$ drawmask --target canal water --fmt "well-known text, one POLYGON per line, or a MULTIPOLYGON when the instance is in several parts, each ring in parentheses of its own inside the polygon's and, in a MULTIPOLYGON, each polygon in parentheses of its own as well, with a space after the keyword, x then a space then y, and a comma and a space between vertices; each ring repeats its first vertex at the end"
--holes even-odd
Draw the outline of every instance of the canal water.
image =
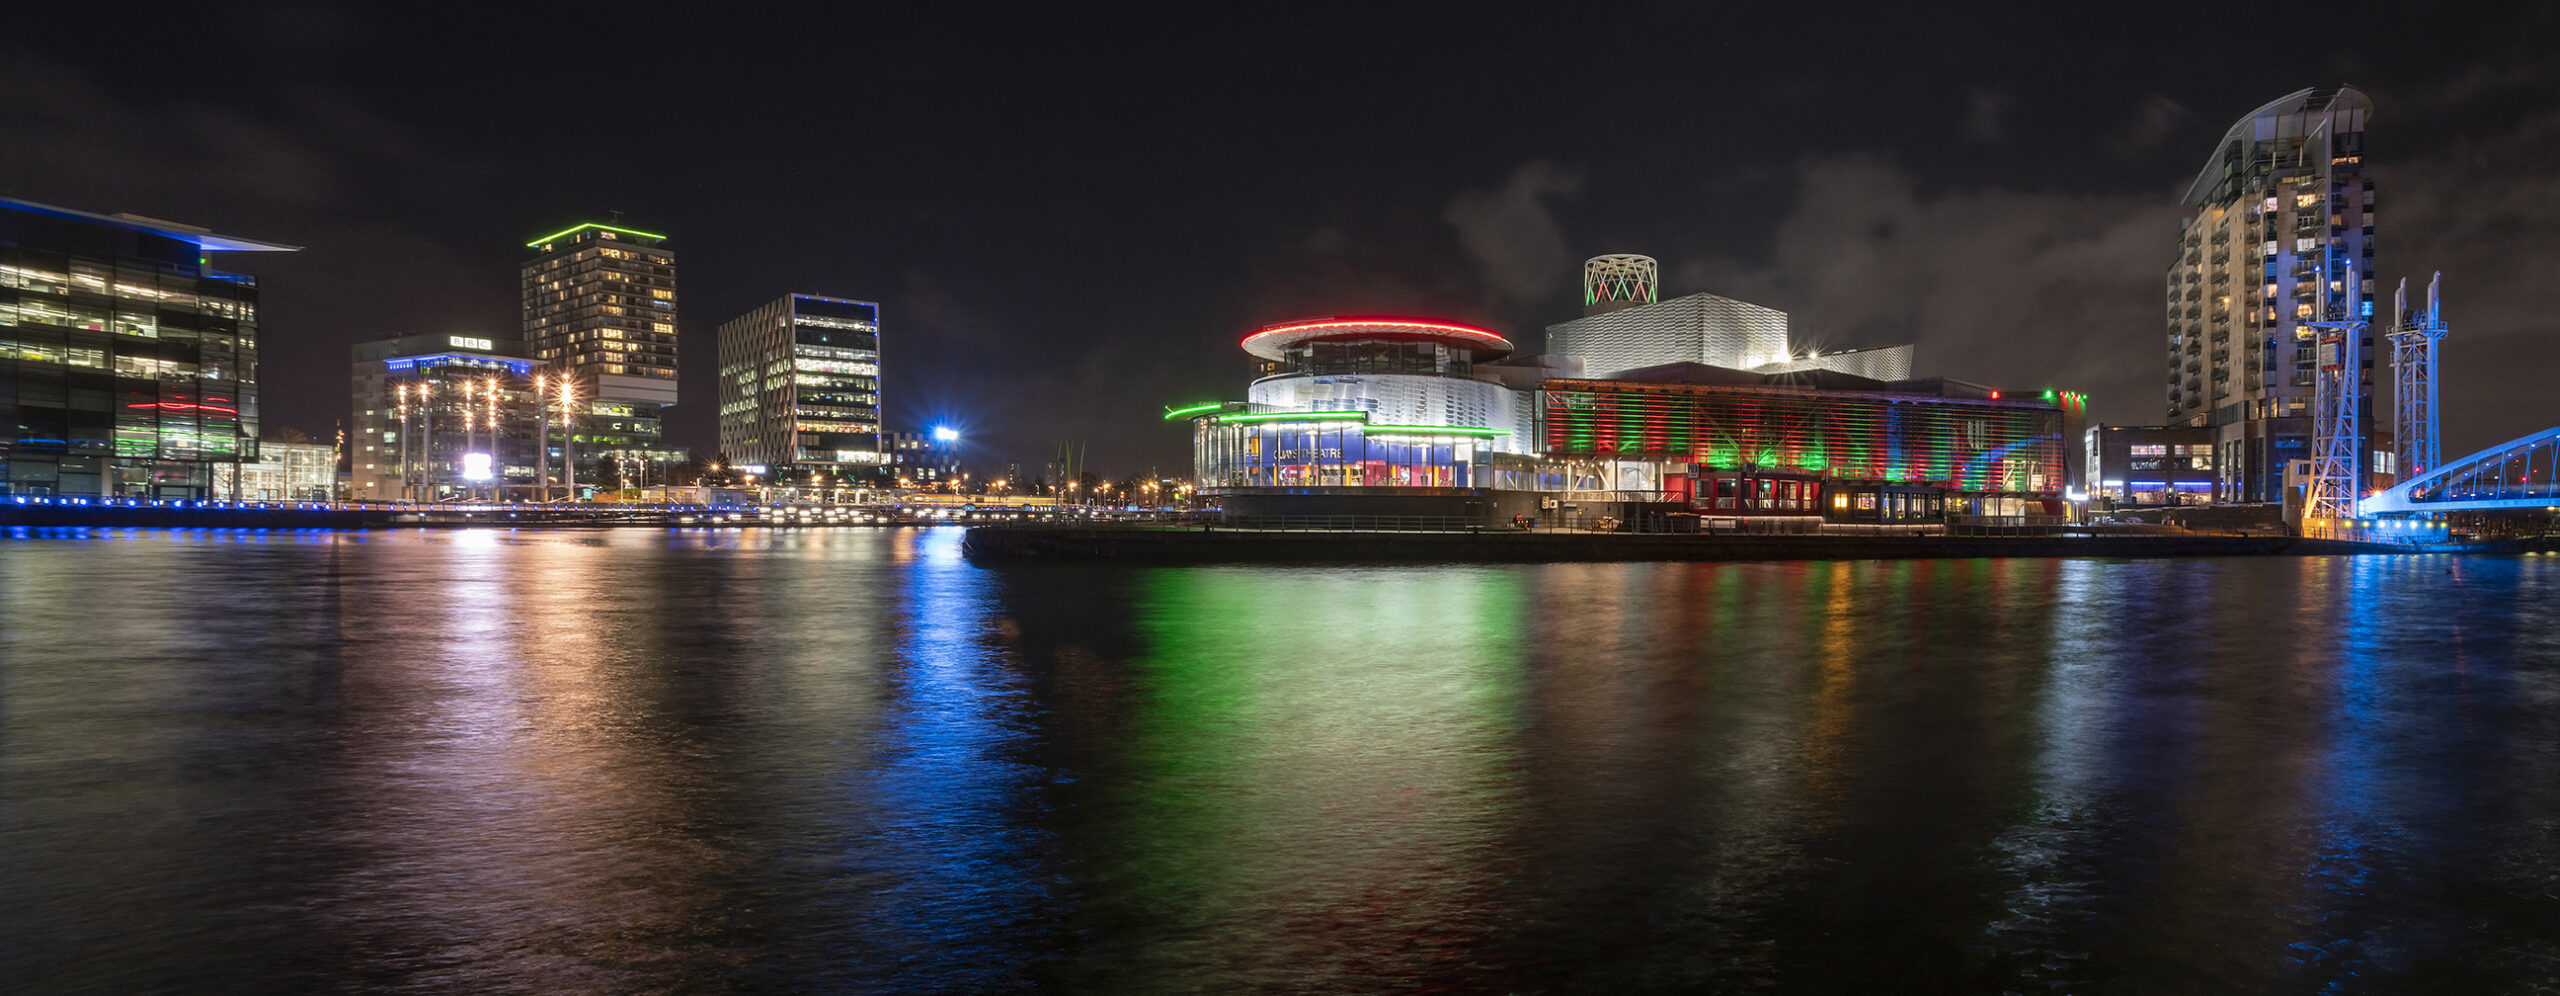
POLYGON ((0 977, 9 991, 808 992, 2520 992, 2560 983, 2560 558, 2415 557, 1287 567, 971 566, 953 529, 276 533, 105 530, 0 534, 0 977))

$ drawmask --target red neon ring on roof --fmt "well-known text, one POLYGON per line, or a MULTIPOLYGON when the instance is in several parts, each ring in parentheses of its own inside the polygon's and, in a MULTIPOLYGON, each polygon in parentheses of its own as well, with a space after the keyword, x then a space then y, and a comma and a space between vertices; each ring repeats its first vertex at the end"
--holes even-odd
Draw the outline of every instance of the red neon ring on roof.
POLYGON ((1249 353, 1262 359, 1279 360, 1287 346, 1310 340, 1367 333, 1447 339, 1468 347, 1507 353, 1514 347, 1506 338, 1490 330, 1438 321, 1381 317, 1371 318, 1328 317, 1267 326, 1245 337, 1240 345, 1249 353))

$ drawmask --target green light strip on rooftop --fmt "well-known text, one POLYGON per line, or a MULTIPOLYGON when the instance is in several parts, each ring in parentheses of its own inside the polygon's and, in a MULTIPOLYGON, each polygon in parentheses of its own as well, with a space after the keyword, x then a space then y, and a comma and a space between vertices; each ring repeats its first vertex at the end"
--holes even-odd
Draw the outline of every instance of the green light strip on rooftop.
POLYGON ((527 247, 538 248, 544 244, 589 228, 603 229, 651 239, 666 239, 667 236, 598 223, 583 223, 527 243, 527 247))
POLYGON ((1169 421, 1193 415, 1219 410, 1225 406, 1225 402, 1214 402, 1175 409, 1168 409, 1162 418, 1169 421))
POLYGON ((1217 416, 1220 423, 1244 423, 1282 421, 1351 420, 1366 421, 1367 413, 1359 411, 1300 411, 1294 412, 1238 413, 1217 416))
POLYGON ((1490 437, 1508 435, 1508 430, 1461 426, 1406 425, 1388 425, 1373 424, 1363 427, 1364 435, 1456 435, 1490 437))

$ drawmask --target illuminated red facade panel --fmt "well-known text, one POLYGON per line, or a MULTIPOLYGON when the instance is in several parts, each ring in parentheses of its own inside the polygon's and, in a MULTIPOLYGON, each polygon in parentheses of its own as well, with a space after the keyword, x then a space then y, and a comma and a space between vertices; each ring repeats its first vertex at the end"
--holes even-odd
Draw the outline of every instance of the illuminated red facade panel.
POLYGON ((1810 474, 1834 481, 1867 481, 1930 486, 1971 493, 2054 494, 2064 489, 2063 412, 2051 403, 2028 400, 1996 401, 1922 394, 1826 391, 1797 388, 1653 384, 1609 381, 1551 380, 1543 392, 1543 451, 1549 459, 1609 459, 1687 462, 1713 471, 1743 467, 1810 474))

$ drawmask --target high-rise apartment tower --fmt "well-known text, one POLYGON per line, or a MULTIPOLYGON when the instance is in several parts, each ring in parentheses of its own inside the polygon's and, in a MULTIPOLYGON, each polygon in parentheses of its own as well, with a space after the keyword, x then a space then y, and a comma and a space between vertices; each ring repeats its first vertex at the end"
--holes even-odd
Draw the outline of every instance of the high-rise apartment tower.
POLYGON ((576 452, 581 463, 616 473, 684 459, 686 454, 661 444, 663 410, 677 403, 677 302, 675 256, 666 236, 600 223, 584 223, 527 243, 534 253, 522 267, 523 340, 534 357, 545 362, 554 376, 569 376, 580 399, 576 452))
MULTIPOLYGON (((2287 465, 2312 459, 2311 436, 2320 321, 2370 322, 2373 314, 2373 187, 2365 172, 2365 131, 2372 103, 2354 86, 2306 88, 2259 107, 2229 128, 2181 201, 2192 213, 2183 222, 2176 259, 2167 271, 2167 424, 2213 428, 2215 496, 2220 501, 2282 501, 2287 465)), ((2362 425, 2370 426, 2371 361, 2365 358, 2353 374, 2367 398, 2362 425)), ((2369 328, 2359 331, 2359 356, 2372 357, 2372 335, 2369 328)))

